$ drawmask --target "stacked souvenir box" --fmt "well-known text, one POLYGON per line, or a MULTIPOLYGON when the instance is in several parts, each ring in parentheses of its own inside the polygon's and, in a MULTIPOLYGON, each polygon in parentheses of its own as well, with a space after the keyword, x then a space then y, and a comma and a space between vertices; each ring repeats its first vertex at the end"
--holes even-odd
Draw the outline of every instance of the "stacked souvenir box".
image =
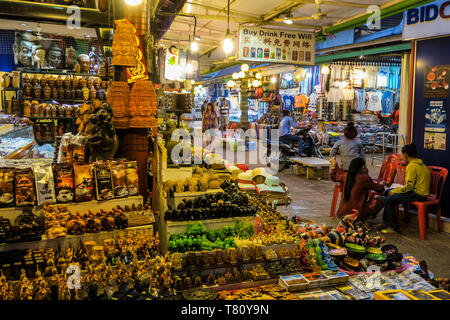
POLYGON ((291 292, 299 291, 307 289, 309 285, 307 280, 300 274, 296 274, 296 275, 285 276, 281 276, 278 283, 280 286, 291 292))
POLYGON ((334 286, 340 284, 344 284, 348 282, 349 278, 348 274, 347 274, 344 272, 337 270, 324 270, 326 271, 322 271, 322 274, 326 276, 328 279, 328 285, 330 286, 334 286))
POLYGON ((315 272, 317 273, 310 273, 302 274, 302 275, 308 282, 308 288, 324 287, 328 286, 328 279, 326 276, 319 272, 315 272))

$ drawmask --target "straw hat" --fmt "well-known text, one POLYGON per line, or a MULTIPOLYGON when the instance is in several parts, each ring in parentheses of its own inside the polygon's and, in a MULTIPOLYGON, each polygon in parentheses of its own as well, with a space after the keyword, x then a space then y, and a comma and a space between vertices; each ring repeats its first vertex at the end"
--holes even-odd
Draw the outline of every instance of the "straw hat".
POLYGON ((264 184, 259 184, 256 186, 258 192, 268 192, 285 193, 284 189, 281 187, 279 178, 276 176, 270 176, 266 177, 265 182, 264 184))
POLYGON ((238 185, 239 189, 244 190, 255 190, 256 188, 254 184, 253 184, 251 172, 243 172, 239 173, 237 178, 238 180, 238 185))
POLYGON ((265 168, 257 168, 252 170, 252 178, 256 185, 259 184, 263 184, 268 176, 270 176, 270 174, 267 174, 264 169, 265 168))

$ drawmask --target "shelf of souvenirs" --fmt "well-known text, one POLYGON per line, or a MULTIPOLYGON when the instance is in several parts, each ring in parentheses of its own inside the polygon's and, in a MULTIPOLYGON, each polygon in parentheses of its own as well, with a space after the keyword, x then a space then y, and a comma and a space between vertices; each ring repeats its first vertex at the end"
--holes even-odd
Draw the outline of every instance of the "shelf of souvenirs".
POLYGON ((22 100, 37 101, 40 103, 44 103, 61 104, 82 104, 84 103, 89 104, 93 103, 94 100, 73 99, 43 99, 41 98, 37 99, 33 98, 23 97, 22 100))
POLYGON ((99 242, 108 239, 113 238, 121 233, 136 230, 149 229, 151 234, 154 234, 155 230, 154 222, 150 224, 135 226, 131 226, 124 229, 117 229, 110 231, 100 231, 96 233, 86 233, 79 235, 67 235, 64 237, 52 239, 47 239, 46 235, 42 235, 40 240, 3 243, 0 243, 0 252, 13 250, 54 248, 55 249, 59 247, 68 247, 70 243, 71 247, 76 247, 80 242, 91 241, 99 242))
POLYGON ((62 75, 66 75, 82 77, 92 77, 109 79, 110 77, 106 76, 102 76, 98 74, 82 73, 78 73, 70 71, 51 69, 40 69, 42 70, 36 69, 31 69, 19 68, 19 72, 20 71, 24 74, 37 74, 62 75))

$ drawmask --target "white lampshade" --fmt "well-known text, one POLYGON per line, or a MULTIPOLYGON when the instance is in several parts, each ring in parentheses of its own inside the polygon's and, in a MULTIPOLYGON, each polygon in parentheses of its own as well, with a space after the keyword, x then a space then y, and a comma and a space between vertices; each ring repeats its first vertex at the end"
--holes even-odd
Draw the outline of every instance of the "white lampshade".
POLYGON ((245 78, 245 72, 244 71, 240 71, 238 75, 239 75, 239 78, 245 78))
POLYGON ((232 74, 232 78, 235 80, 239 79, 239 74, 236 72, 232 74))
POLYGON ((241 71, 246 72, 249 70, 249 66, 246 64, 242 64, 241 67, 241 71))
POLYGON ((228 37, 224 39, 223 44, 223 49, 226 54, 228 54, 232 52, 234 46, 233 41, 231 38, 232 37, 228 37))
POLYGON ((191 43, 191 51, 193 52, 197 52, 199 47, 197 42, 195 41, 191 43))

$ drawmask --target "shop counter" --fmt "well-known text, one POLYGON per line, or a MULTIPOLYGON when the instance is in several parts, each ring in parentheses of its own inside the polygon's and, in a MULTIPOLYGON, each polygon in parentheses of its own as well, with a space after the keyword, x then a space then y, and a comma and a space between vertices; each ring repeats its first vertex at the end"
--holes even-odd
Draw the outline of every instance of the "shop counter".
POLYGON ((320 178, 327 179, 331 176, 329 174, 331 165, 329 161, 320 158, 312 157, 301 157, 297 158, 290 158, 289 160, 297 164, 297 168, 296 175, 306 175, 307 179, 311 179, 315 178, 322 179, 320 178))

